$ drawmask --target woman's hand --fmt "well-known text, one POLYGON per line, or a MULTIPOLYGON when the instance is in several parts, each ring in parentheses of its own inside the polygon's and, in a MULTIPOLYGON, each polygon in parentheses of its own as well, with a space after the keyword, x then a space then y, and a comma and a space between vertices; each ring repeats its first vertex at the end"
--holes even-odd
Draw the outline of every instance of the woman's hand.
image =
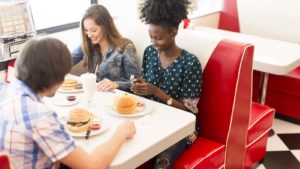
POLYGON ((131 87, 131 91, 136 94, 139 95, 146 96, 152 94, 156 93, 155 92, 158 88, 156 86, 149 83, 144 79, 143 78, 139 78, 135 80, 131 87))
POLYGON ((113 90, 118 88, 119 86, 117 83, 110 80, 106 78, 102 80, 98 83, 97 84, 96 86, 98 91, 108 91, 113 90))

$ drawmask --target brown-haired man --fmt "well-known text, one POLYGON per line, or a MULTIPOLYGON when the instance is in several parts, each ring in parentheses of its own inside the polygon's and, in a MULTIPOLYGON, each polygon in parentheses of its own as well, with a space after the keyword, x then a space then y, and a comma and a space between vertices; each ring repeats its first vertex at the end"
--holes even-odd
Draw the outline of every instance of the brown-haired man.
POLYGON ((133 122, 127 120, 120 125, 113 136, 105 143, 97 147, 89 154, 75 144, 71 137, 66 131, 63 124, 59 120, 56 113, 48 108, 41 100, 43 96, 53 96, 63 82, 65 75, 71 70, 71 56, 69 51, 65 45, 59 40, 51 38, 35 39, 31 40, 25 45, 16 61, 16 79, 10 84, 0 84, 0 97, 2 97, 0 104, 0 149, 10 155, 13 168, 51 168, 58 163, 62 163, 72 168, 107 168, 125 140, 134 136, 135 132, 135 128, 133 122))

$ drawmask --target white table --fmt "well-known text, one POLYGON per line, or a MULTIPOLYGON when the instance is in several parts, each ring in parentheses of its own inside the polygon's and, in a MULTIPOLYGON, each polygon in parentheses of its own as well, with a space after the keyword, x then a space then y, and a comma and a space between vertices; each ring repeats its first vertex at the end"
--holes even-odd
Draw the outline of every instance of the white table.
POLYGON ((265 103, 265 97, 268 78, 268 74, 284 75, 286 74, 300 65, 300 45, 298 44, 266 38, 250 35, 249 35, 217 29, 215 29, 204 27, 196 27, 195 30, 224 37, 230 39, 243 42, 249 43, 254 45, 254 56, 253 69, 262 72, 263 74, 261 81, 260 103, 265 103))
MULTIPOLYGON (((190 113, 162 104, 156 102, 150 101, 155 107, 151 113, 146 118, 140 117, 131 117, 131 119, 136 122, 137 133, 134 138, 127 141, 125 143, 111 164, 110 168, 115 169, 128 169, 135 168, 145 162, 194 131, 195 121, 195 116, 190 113)), ((116 128, 126 117, 121 117, 111 114, 106 111, 108 105, 112 104, 116 95, 120 95, 122 92, 116 89, 116 93, 108 92, 97 92, 92 102, 96 103, 96 107, 92 108, 96 114, 101 115, 109 124, 109 128, 101 134, 95 136, 91 136, 87 141, 85 138, 74 138, 76 143, 88 152, 94 149, 98 145, 104 142, 110 138, 116 128)), ((61 117, 65 116, 70 109, 76 107, 80 107, 84 105, 84 103, 80 103, 76 105, 63 107, 54 105, 49 98, 45 98, 44 100, 47 105, 56 111, 61 117)), ((57 96, 62 95, 75 95, 73 94, 64 94, 57 92, 57 96)), ((81 96, 80 92, 77 97, 81 96)))

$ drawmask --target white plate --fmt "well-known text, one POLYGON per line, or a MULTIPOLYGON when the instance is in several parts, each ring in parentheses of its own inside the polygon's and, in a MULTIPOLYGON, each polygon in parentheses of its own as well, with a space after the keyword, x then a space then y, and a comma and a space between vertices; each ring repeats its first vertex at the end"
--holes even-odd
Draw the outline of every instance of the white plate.
POLYGON ((51 99, 51 103, 58 106, 71 106, 76 104, 80 102, 80 98, 76 97, 77 98, 73 101, 71 101, 67 100, 67 96, 61 95, 57 95, 52 98, 51 99))
MULTIPOLYGON (((109 125, 108 125, 109 123, 101 118, 100 117, 96 117, 99 119, 101 127, 99 130, 91 130, 90 135, 89 133, 89 137, 92 136, 100 134, 108 129, 109 125)), ((76 137, 86 137, 86 132, 81 132, 77 133, 69 131, 70 130, 66 129, 70 134, 71 136, 76 137)))
MULTIPOLYGON (((81 89, 73 89, 71 90, 59 88, 58 90, 59 92, 68 93, 74 93, 83 92, 83 91, 82 87, 81 89)), ((81 83, 81 81, 80 77, 69 74, 68 74, 65 76, 65 80, 69 79, 71 80, 75 80, 79 83, 81 83)))
POLYGON ((83 92, 83 89, 76 89, 68 90, 60 88, 56 91, 64 93, 74 93, 83 92))
POLYGON ((107 112, 114 115, 124 117, 134 117, 143 116, 147 114, 151 113, 154 108, 154 103, 149 100, 138 98, 141 99, 143 101, 145 105, 144 105, 145 107, 143 111, 138 112, 131 114, 121 114, 115 111, 114 112, 113 106, 107 106, 106 109, 107 112))

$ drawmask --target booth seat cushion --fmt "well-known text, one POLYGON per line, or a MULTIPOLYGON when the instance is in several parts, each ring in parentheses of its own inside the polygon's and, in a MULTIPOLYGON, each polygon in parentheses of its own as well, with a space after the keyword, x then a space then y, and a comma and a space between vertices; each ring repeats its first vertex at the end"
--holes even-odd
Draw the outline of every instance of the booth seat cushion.
POLYGON ((10 163, 9 156, 8 155, 4 153, 0 150, 0 169, 10 169, 11 168, 10 163))
POLYGON ((300 97, 300 67, 297 68, 290 72, 286 75, 282 76, 274 75, 270 75, 268 84, 269 82, 268 88, 275 91, 284 93, 292 96, 296 96, 300 97))
POLYGON ((272 107, 276 108, 276 113, 296 120, 300 120, 300 96, 296 96, 288 95, 285 93, 276 91, 269 89, 268 89, 267 93, 266 104, 267 104, 272 107))
POLYGON ((266 149, 268 137, 269 134, 270 133, 266 132, 262 135, 261 135, 259 139, 254 140, 251 144, 247 145, 246 149, 245 164, 245 169, 252 168, 253 168, 253 166, 263 159, 266 153, 266 149))
POLYGON ((300 67, 298 67, 286 75, 282 76, 272 75, 269 76, 268 88, 267 92, 266 103, 268 105, 275 108, 277 113, 291 118, 293 119, 300 120, 300 71, 300 67))
POLYGON ((253 102, 252 105, 252 110, 249 123, 247 141, 247 145, 254 141, 255 139, 260 138, 263 134, 268 133, 268 132, 271 128, 273 122, 274 116, 274 109, 267 106, 263 105, 253 102))
POLYGON ((198 167, 196 168, 211 169, 216 169, 221 167, 224 165, 225 149, 225 145, 223 144, 218 143, 211 140, 206 139, 202 137, 199 137, 192 145, 182 157, 177 160, 173 168, 174 169, 191 169, 195 168, 196 165, 198 167), (187 157, 183 157, 183 156, 188 154, 189 156, 187 157))
MULTIPOLYGON (((284 76, 269 75, 269 79, 267 91, 266 96, 266 102, 265 104, 276 109, 276 113, 293 119, 300 120, 300 107, 299 109, 300 101, 300 87, 296 87, 300 85, 300 67, 297 68, 297 69, 284 76)), ((259 87, 260 76, 260 72, 254 71, 253 82, 253 101, 257 101, 258 99, 259 87)))

